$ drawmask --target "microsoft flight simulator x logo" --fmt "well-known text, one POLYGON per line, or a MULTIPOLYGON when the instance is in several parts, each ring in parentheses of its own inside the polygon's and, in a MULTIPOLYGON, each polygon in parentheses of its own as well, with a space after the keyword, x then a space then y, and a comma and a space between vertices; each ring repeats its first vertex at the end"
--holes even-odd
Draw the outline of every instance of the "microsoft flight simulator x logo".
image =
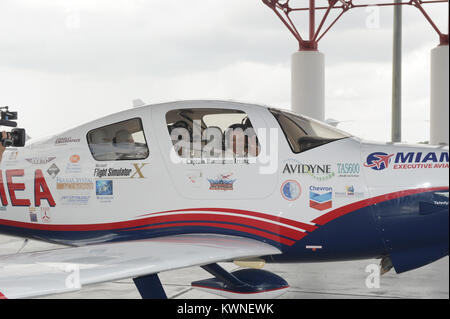
POLYGON ((439 154, 435 152, 430 152, 426 153, 422 152, 401 152, 390 154, 382 152, 375 152, 368 155, 364 166, 372 169, 378 171, 386 169, 392 166, 395 169, 417 169, 440 168, 449 168, 449 152, 442 152, 439 154))

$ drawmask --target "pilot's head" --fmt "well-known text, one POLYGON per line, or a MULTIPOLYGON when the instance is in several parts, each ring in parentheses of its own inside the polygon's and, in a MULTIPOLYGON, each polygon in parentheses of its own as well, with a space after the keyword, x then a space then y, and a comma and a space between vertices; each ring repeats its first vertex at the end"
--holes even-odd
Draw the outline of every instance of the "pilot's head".
POLYGON ((244 131, 245 127, 244 126, 240 124, 236 124, 229 127, 226 132, 226 147, 231 149, 234 155, 239 156, 245 156, 245 149, 246 135, 244 131))
POLYGON ((126 130, 121 130, 117 132, 115 138, 115 143, 118 144, 134 144, 134 140, 131 134, 126 130))

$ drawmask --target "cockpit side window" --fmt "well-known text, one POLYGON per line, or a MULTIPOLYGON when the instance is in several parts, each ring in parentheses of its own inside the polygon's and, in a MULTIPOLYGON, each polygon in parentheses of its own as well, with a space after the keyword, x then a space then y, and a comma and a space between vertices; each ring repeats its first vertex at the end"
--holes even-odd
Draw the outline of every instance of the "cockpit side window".
POLYGON ((208 108, 193 108, 189 109, 181 109, 169 111, 166 115, 166 120, 169 134, 173 144, 175 152, 182 158, 198 159, 207 158, 246 158, 258 156, 260 149, 256 133, 247 114, 240 110, 208 108))
POLYGON ((294 153, 300 153, 328 143, 338 140, 350 137, 350 135, 333 127, 315 120, 297 115, 292 113, 275 109, 270 109, 270 112, 274 115, 285 135, 289 145, 294 153))
POLYGON ((139 160, 145 159, 149 156, 149 152, 143 128, 141 118, 134 118, 129 120, 124 121, 105 126, 92 130, 87 133, 87 139, 90 150, 94 158, 99 161, 139 160))

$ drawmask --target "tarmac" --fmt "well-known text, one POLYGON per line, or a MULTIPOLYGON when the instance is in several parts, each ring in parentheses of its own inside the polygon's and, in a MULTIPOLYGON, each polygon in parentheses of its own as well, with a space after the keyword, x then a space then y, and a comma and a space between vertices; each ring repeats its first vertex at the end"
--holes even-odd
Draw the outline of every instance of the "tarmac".
MULTIPOLYGON (((297 299, 374 299, 378 298, 387 299, 405 298, 412 299, 449 299, 449 257, 447 256, 427 266, 401 274, 397 274, 392 270, 380 278, 379 285, 368 279, 372 278, 369 265, 378 265, 380 260, 365 260, 341 262, 291 264, 267 264, 264 269, 275 273, 285 279, 290 285, 288 292, 278 298, 297 299)), ((169 299, 215 299, 220 297, 192 288, 190 282, 212 277, 198 266, 180 270, 161 273, 160 278, 169 299)), ((42 299, 133 299, 141 298, 131 279, 96 285, 88 286, 77 292, 47 296, 42 299)), ((26 252, 54 249, 60 246, 30 240, 22 249, 24 239, 6 236, 0 236, 0 255, 14 254, 19 251, 26 252)), ((222 263, 223 268, 232 271, 240 268, 232 263, 222 263)))

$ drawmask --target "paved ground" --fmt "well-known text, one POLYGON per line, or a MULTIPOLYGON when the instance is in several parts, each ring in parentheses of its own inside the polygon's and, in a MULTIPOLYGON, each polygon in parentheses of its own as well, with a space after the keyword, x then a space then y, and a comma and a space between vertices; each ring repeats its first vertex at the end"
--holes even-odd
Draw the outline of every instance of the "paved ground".
MULTIPOLYGON (((379 260, 369 260, 346 262, 300 264, 270 264, 263 268, 282 276, 292 287, 280 298, 300 299, 333 298, 436 298, 449 299, 449 258, 446 257, 428 266, 398 275, 393 270, 381 278, 380 287, 370 289, 366 287, 366 279, 369 273, 365 271, 367 266, 371 264, 378 264, 379 260)), ((169 298, 191 299, 198 298, 216 298, 215 296, 191 288, 189 282, 210 277, 210 275, 201 269, 197 267, 163 273, 160 277, 169 298)), ((45 298, 139 298, 139 295, 131 280, 124 280, 111 283, 85 287, 80 292, 57 295, 45 298)), ((0 255, 14 253, 18 251, 22 245, 22 240, 13 237, 0 236, 0 255)), ((30 241, 22 251, 33 251, 49 249, 56 246, 34 241, 30 241)), ((226 269, 233 270, 239 268, 233 264, 222 264, 226 269)))

